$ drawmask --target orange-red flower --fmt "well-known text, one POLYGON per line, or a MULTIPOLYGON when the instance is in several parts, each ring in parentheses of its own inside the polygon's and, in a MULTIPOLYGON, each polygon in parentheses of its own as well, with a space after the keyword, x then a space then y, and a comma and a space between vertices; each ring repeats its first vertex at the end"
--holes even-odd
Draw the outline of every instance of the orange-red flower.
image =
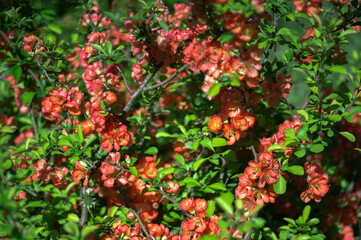
POLYGON ((208 124, 208 129, 213 132, 217 132, 217 131, 221 130, 223 123, 221 117, 217 115, 213 115, 210 120, 208 124))

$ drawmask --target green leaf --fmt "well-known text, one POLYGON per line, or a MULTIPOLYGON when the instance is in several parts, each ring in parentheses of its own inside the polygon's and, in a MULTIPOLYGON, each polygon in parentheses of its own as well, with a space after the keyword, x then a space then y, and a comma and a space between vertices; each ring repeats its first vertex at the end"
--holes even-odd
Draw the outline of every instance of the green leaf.
POLYGON ((68 139, 64 138, 63 138, 59 140, 58 145, 60 146, 64 146, 73 147, 73 145, 68 139))
POLYGON ((19 118, 19 122, 20 122, 24 124, 32 125, 33 123, 32 119, 28 117, 21 117, 19 118))
POLYGON ((94 225, 89 225, 87 226, 82 229, 82 234, 81 232, 82 238, 85 238, 91 233, 98 229, 98 226, 94 225))
POLYGON ((76 214, 72 213, 70 213, 67 217, 67 221, 72 222, 79 222, 79 218, 76 214))
POLYGON ((26 92, 21 95, 21 99, 23 103, 23 104, 27 104, 32 101, 32 100, 36 94, 37 93, 33 92, 29 91, 30 92, 26 92))
POLYGON ((132 166, 131 168, 130 166, 130 170, 131 174, 135 176, 136 177, 138 177, 138 172, 136 167, 132 166))
POLYGON ((64 230, 69 233, 75 236, 78 236, 79 235, 79 231, 78 227, 75 223, 71 222, 69 222, 64 225, 64 230))
POLYGON ((103 47, 97 44, 92 44, 91 46, 95 49, 101 52, 105 52, 104 51, 103 47))
POLYGON ((209 187, 215 190, 217 190, 226 191, 227 189, 223 183, 219 182, 217 183, 215 183, 208 186, 209 187))
POLYGON ((286 190, 286 182, 282 175, 280 173, 279 175, 279 179, 273 186, 274 190, 276 194, 284 194, 286 190))
POLYGON ((187 139, 188 137, 188 135, 186 130, 184 126, 180 125, 178 125, 178 127, 184 135, 184 137, 185 135, 187 139))
POLYGON ((355 137, 352 133, 348 132, 341 132, 339 133, 350 141, 353 142, 355 142, 355 137))
POLYGON ((315 144, 311 146, 310 151, 314 153, 319 153, 323 151, 324 150, 324 146, 321 144, 315 144))
POLYGON ((219 37, 218 40, 223 45, 225 43, 226 43, 230 42, 233 37, 235 37, 235 36, 231 31, 227 31, 229 32, 226 32, 219 37))
POLYGON ((22 67, 18 65, 17 65, 13 68, 12 73, 16 81, 19 82, 21 78, 22 72, 22 67))
POLYGON ((199 240, 218 240, 219 238, 215 235, 208 235, 202 234, 199 240))
POLYGON ((228 192, 227 193, 223 193, 218 197, 215 199, 217 204, 227 213, 230 215, 232 215, 234 214, 233 205, 234 195, 232 193, 228 192))
POLYGON ((288 171, 295 175, 300 175, 300 176, 304 175, 304 168, 301 166, 293 165, 295 166, 290 166, 288 167, 288 171))
POLYGON ((297 113, 298 113, 304 117, 307 122, 309 119, 309 117, 307 111, 303 110, 298 110, 297 113))
POLYGON ((208 159, 205 158, 201 158, 197 160, 193 165, 193 168, 196 172, 198 169, 202 164, 204 162, 208 159))
POLYGON ((209 97, 213 97, 219 94, 221 88, 221 84, 219 83, 218 83, 214 85, 209 89, 208 95, 209 97))
POLYGON ((81 125, 80 123, 77 127, 77 135, 81 142, 85 141, 84 140, 83 133, 81 126, 81 125))
POLYGON ((305 156, 306 152, 306 150, 305 149, 301 149, 293 153, 298 157, 300 158, 304 156, 305 156))
POLYGON ((47 204, 41 201, 30 201, 27 206, 27 207, 31 207, 35 208, 39 207, 40 208, 44 208, 46 205, 47 204))
POLYGON ((215 208, 215 204, 213 200, 208 200, 207 203, 207 208, 205 212, 207 217, 209 217, 209 218, 214 214, 215 208))
POLYGON ((307 220, 310 214, 311 209, 312 208, 308 205, 307 204, 303 210, 302 216, 305 223, 306 221, 307 223, 307 220))
POLYGON ((88 147, 93 141, 97 139, 98 138, 94 135, 93 135, 89 137, 86 142, 84 146, 84 148, 88 147))
POLYGON ((339 65, 335 65, 337 66, 334 66, 328 69, 330 71, 337 73, 343 74, 347 74, 347 71, 345 67, 339 65))
POLYGON ((196 180, 190 177, 185 178, 182 182, 184 183, 187 184, 188 187, 190 185, 188 184, 200 186, 202 185, 196 180))
POLYGON ((285 28, 281 28, 277 33, 276 35, 278 36, 279 35, 288 36, 290 39, 292 44, 297 48, 298 48, 297 41, 297 39, 293 32, 292 33, 291 29, 285 28))
POLYGON ((297 133, 297 138, 302 140, 309 141, 309 136, 308 138, 307 132, 304 128, 300 128, 297 133))
POLYGON ((108 55, 111 55, 112 51, 112 43, 110 42, 105 42, 105 48, 107 52, 108 55))
POLYGON ((65 190, 65 193, 68 194, 71 189, 79 183, 77 182, 73 182, 69 184, 65 190))
POLYGON ((202 146, 206 147, 214 152, 215 151, 212 145, 211 140, 207 137, 203 139, 200 143, 202 146))
POLYGON ((180 163, 182 165, 186 164, 185 163, 184 157, 183 156, 179 154, 180 155, 178 155, 174 157, 176 161, 180 163))
POLYGON ((166 22, 165 22, 162 20, 158 22, 161 28, 164 29, 165 32, 168 32, 169 28, 169 27, 166 22))
POLYGON ((278 144, 275 144, 273 145, 268 148, 268 152, 278 150, 285 150, 286 148, 278 144))
POLYGON ((153 146, 149 148, 145 151, 145 154, 150 155, 154 155, 158 153, 158 149, 155 147, 153 146))
POLYGON ((111 217, 115 217, 114 216, 118 210, 120 208, 116 206, 114 206, 109 210, 109 214, 107 214, 111 217))
POLYGON ((355 115, 353 114, 360 113, 361 111, 361 106, 357 106, 353 107, 349 113, 351 114, 349 115, 355 115))
POLYGON ((166 132, 164 132, 160 131, 162 132, 157 132, 156 137, 156 138, 163 137, 170 137, 171 138, 176 137, 176 135, 170 134, 166 132))
POLYGON ((227 146, 227 141, 223 138, 214 138, 211 143, 213 147, 218 147, 227 146))
POLYGON ((50 20, 52 20, 56 18, 56 14, 53 10, 49 9, 44 9, 46 10, 42 10, 40 13, 43 18, 50 20))
POLYGON ((47 26, 49 29, 57 34, 61 34, 62 33, 62 29, 57 25, 53 23, 52 23, 47 26))
POLYGON ((330 115, 328 118, 330 121, 337 122, 341 121, 342 117, 341 115, 335 114, 334 115, 330 115))

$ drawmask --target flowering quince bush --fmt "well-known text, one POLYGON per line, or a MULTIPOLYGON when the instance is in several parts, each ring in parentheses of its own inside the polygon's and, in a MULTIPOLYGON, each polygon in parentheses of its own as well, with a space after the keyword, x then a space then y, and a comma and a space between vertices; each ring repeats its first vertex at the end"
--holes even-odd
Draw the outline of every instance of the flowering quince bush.
POLYGON ((361 164, 361 98, 360 37, 361 1, 331 0, 246 0, 130 1, 75 1, 70 4, 42 6, 41 1, 18 1, 2 2, 0 20, 0 178, 0 239, 131 239, 175 240, 218 239, 356 239, 360 238, 361 164))

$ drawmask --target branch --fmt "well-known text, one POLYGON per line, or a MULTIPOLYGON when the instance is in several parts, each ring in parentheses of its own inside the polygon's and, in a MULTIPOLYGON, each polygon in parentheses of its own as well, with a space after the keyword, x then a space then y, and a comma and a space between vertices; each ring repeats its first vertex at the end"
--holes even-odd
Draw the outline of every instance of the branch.
POLYGON ((36 199, 42 201, 44 203, 48 203, 44 200, 35 192, 26 188, 25 188, 20 189, 31 195, 36 199))
MULTIPOLYGON (((323 120, 323 116, 322 112, 323 110, 322 105, 321 88, 320 76, 321 72, 317 69, 317 73, 315 79, 317 83, 318 90, 319 104, 318 111, 319 109, 320 119, 320 125, 321 123, 319 134, 320 135, 322 134, 323 120)), ((323 64, 324 60, 323 58, 324 54, 324 52, 323 51, 320 63, 319 68, 323 68, 323 64)))
POLYGON ((304 103, 301 108, 303 110, 305 110, 309 103, 309 101, 311 94, 309 94, 306 99, 304 103))
POLYGON ((148 74, 145 79, 144 81, 138 89, 134 92, 129 100, 123 110, 123 114, 124 113, 128 112, 131 108, 135 100, 138 96, 140 94, 145 91, 143 90, 150 81, 158 70, 158 67, 154 72, 153 74, 148 74))
MULTIPOLYGON (((253 234, 254 229, 251 227, 249 231, 245 234, 244 239, 245 240, 250 240, 251 238, 252 232, 253 234)), ((258 214, 259 211, 256 212, 256 214, 255 212, 251 218, 256 218, 258 214)))
POLYGON ((295 118, 293 114, 292 108, 288 101, 287 100, 286 98, 285 101, 288 106, 289 111, 291 116, 293 120, 294 122, 295 120, 295 118))
POLYGON ((186 64, 184 65, 180 68, 175 71, 169 78, 160 83, 147 87, 144 88, 144 91, 152 90, 163 86, 175 78, 176 76, 190 66, 187 64, 186 64))
POLYGON ((137 220, 141 227, 144 233, 147 237, 148 239, 152 239, 154 240, 154 238, 150 235, 148 231, 142 222, 138 214, 131 208, 127 207, 129 211, 133 213, 137 219, 137 220))
POLYGON ((38 135, 38 129, 36 121, 34 116, 33 105, 32 103, 31 105, 31 109, 30 116, 33 122, 34 132, 37 137, 38 135))
POLYGON ((39 79, 34 72, 30 69, 28 69, 28 71, 30 74, 32 76, 39 86, 40 90, 43 91, 43 88, 39 79))
POLYGON ((1 29, 0 31, 0 35, 8 42, 6 43, 10 43, 10 41, 8 37, 6 35, 1 29))
POLYGON ((353 105, 358 98, 358 96, 361 90, 361 88, 358 88, 356 91, 356 93, 352 100, 352 101, 348 107, 347 108, 345 112, 349 112, 351 109, 353 105))
POLYGON ((88 219, 88 210, 85 201, 87 186, 83 186, 81 189, 81 193, 80 195, 82 199, 81 216, 80 220, 79 221, 79 226, 82 227, 87 223, 88 219))
MULTIPOLYGON (((275 10, 274 8, 273 15, 273 27, 274 31, 272 33, 271 38, 274 38, 276 34, 277 30, 276 32, 277 26, 277 22, 278 20, 276 14, 277 6, 275 10)), ((262 64, 263 65, 267 62, 269 55, 274 44, 274 42, 272 42, 267 50, 266 54, 265 52, 265 57, 262 64)))
POLYGON ((162 194, 162 196, 172 202, 178 209, 179 210, 185 215, 189 218, 191 218, 192 220, 193 216, 189 214, 189 213, 182 209, 176 200, 177 199, 175 199, 172 197, 167 195, 163 190, 159 188, 160 189, 156 189, 162 194))
POLYGON ((249 131, 250 141, 251 139, 251 146, 247 149, 250 149, 252 152, 256 162, 258 162, 258 155, 255 149, 254 144, 254 140, 252 131, 249 131))
POLYGON ((118 65, 115 64, 115 65, 117 69, 121 75, 123 79, 127 89, 130 94, 132 95, 131 89, 130 88, 125 77, 122 72, 118 65))
MULTIPOLYGON (((166 193, 159 187, 151 186, 153 187, 162 194, 162 196, 172 202, 178 209, 179 210, 185 215, 189 218, 193 218, 190 214, 182 209, 176 200, 171 196, 170 196, 166 193)), ((108 163, 112 165, 120 168, 121 170, 122 171, 129 172, 131 171, 127 169, 118 164, 105 160, 104 162, 108 163)), ((138 178, 142 180, 142 181, 146 184, 150 183, 148 182, 139 175, 138 178)), ((127 201, 126 202, 127 204, 127 201)))
POLYGON ((35 58, 38 66, 41 68, 49 82, 53 85, 53 83, 49 76, 47 72, 41 65, 39 61, 37 55, 35 58))

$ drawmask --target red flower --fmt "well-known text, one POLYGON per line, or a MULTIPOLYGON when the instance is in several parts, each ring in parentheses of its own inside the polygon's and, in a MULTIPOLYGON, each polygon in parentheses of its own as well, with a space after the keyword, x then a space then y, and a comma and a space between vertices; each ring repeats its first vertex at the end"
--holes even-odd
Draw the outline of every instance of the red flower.
POLYGON ((185 211, 189 212, 193 210, 195 206, 195 201, 194 201, 192 197, 192 199, 188 198, 184 199, 183 199, 180 204, 180 207, 185 211))
POLYGON ((83 184, 85 186, 87 186, 89 181, 90 173, 81 165, 84 164, 82 161, 76 161, 75 164, 75 169, 71 171, 71 175, 73 176, 73 180, 77 182, 79 182, 84 176, 85 178, 83 184))
POLYGON ((204 212, 207 208, 207 203, 205 199, 196 199, 195 202, 194 210, 197 212, 204 212))
POLYGON ((105 101, 110 104, 117 102, 117 96, 115 95, 116 94, 110 91, 105 91, 107 92, 103 92, 102 96, 104 101, 105 101))
POLYGON ((224 137, 228 139, 227 143, 228 145, 232 145, 241 137, 239 131, 237 129, 233 128, 231 124, 226 123, 226 124, 223 125, 223 133, 224 137))
POLYGON ((270 185, 275 184, 279 179, 279 175, 272 170, 270 169, 267 169, 263 170, 259 178, 258 186, 259 188, 263 188, 264 187, 266 183, 270 185))
POLYGON ((219 131, 222 127, 223 123, 221 117, 217 115, 213 115, 210 120, 208 124, 208 129, 213 132, 215 132, 219 131))
POLYGON ((254 161, 250 161, 249 163, 249 167, 246 167, 245 172, 247 174, 248 174, 250 179, 253 180, 257 179, 261 174, 262 172, 262 166, 258 163, 254 161))

